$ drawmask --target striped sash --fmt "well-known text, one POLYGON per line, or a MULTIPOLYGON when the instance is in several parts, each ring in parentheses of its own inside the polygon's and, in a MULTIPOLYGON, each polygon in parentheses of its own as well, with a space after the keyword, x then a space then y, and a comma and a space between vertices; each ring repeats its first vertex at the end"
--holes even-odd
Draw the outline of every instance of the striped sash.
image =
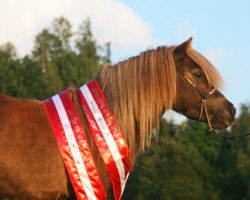
MULTIPOLYGON (((65 91, 44 101, 44 106, 49 118, 51 125, 59 146, 65 166, 67 170, 73 187, 78 200, 102 200, 106 199, 106 195, 90 149, 79 117, 68 91, 65 91)), ((115 200, 120 200, 131 168, 130 152, 127 144, 116 122, 113 114, 110 110, 103 94, 96 81, 94 80, 83 86, 77 91, 79 99, 87 121, 89 129, 102 158, 108 171, 114 192, 115 200)))
POLYGON ((110 110, 103 94, 96 81, 94 80, 81 87, 78 91, 80 102, 84 111, 91 133, 96 144, 99 150, 101 156, 105 164, 111 180, 113 188, 115 199, 118 200, 120 199, 126 183, 129 173, 131 170, 130 153, 129 148, 123 136, 123 135, 116 122, 113 114, 110 110))
POLYGON ((64 163, 67 170, 73 187, 78 200, 86 199, 91 200, 96 200, 105 199, 106 195, 103 186, 93 159, 92 154, 87 142, 86 137, 81 124, 73 103, 69 94, 67 90, 43 102, 46 109, 48 115, 63 158, 64 163))

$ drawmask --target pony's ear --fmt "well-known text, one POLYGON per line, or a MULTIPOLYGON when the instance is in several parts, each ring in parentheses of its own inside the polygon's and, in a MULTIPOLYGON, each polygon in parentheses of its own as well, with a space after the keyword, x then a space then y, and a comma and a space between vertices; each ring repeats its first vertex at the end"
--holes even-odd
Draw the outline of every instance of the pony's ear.
POLYGON ((188 40, 179 45, 175 47, 174 52, 174 54, 175 60, 179 60, 186 56, 187 52, 191 47, 192 42, 192 38, 191 36, 188 40))

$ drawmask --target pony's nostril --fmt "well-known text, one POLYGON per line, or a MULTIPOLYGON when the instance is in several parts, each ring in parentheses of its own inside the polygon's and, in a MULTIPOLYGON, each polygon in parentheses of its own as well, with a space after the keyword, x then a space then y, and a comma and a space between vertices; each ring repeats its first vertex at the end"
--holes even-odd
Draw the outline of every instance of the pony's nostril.
POLYGON ((231 112, 232 116, 235 116, 236 114, 236 109, 233 105, 231 108, 231 112))

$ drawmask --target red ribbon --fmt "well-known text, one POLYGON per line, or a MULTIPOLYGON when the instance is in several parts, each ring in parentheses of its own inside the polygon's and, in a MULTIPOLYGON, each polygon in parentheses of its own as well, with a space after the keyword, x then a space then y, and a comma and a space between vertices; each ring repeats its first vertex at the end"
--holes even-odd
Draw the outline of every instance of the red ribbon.
POLYGON ((115 200, 121 199, 122 194, 128 175, 131 170, 130 150, 120 129, 116 122, 113 114, 110 110, 103 94, 96 81, 94 80, 83 86, 78 91, 79 98, 87 120, 88 124, 90 130, 96 145, 105 164, 111 180, 114 192, 115 200))
POLYGON ((106 199, 106 195, 99 175, 95 164, 93 159, 92 154, 86 139, 86 136, 81 125, 80 120, 73 103, 69 94, 67 91, 65 91, 51 98, 44 101, 44 106, 49 118, 63 158, 65 166, 67 170, 73 187, 78 200, 93 200, 95 199, 102 200, 106 199))
MULTIPOLYGON (((93 200, 95 199, 102 200, 106 199, 106 195, 99 175, 90 149, 87 142, 86 135, 83 130, 80 120, 68 91, 65 91, 44 101, 44 106, 49 118, 67 170, 73 187, 78 200, 84 200, 82 199, 93 200)), ((94 80, 83 86, 77 92, 92 136, 108 171, 113 188, 115 200, 120 200, 130 171, 131 171, 131 160, 129 148, 112 112, 111 112, 103 94, 100 88, 95 80, 94 80)))

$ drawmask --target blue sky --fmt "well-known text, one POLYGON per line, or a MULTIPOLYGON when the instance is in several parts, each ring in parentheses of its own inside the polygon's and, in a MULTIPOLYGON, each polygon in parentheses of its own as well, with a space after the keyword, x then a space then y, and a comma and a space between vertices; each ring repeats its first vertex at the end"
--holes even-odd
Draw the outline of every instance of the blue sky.
POLYGON ((240 103, 250 103, 250 14, 250 1, 244 0, 240 1, 228 0, 230 1, 222 0, 198 1, 193 0, 185 1, 176 0, 174 1, 158 0, 154 1, 130 0, 123 1, 140 16, 150 28, 151 34, 158 40, 170 44, 177 44, 192 36, 193 38, 193 47, 208 57, 219 70, 225 79, 226 85, 223 91, 229 99, 239 107, 240 103))
POLYGON ((115 0, 36 0, 0 0, 0 45, 8 41, 12 42, 16 46, 20 56, 30 53, 33 47, 34 36, 45 27, 50 27, 52 21, 55 17, 64 16, 69 19, 75 31, 83 19, 90 17, 94 36, 99 44, 103 44, 109 40, 112 45, 112 61, 116 62, 137 54, 144 50, 161 45, 172 45, 181 43, 191 36, 193 37, 193 48, 197 50, 203 54, 216 66, 223 76, 227 86, 222 90, 228 98, 239 108, 240 103, 250 103, 250 80, 249 76, 250 60, 250 1, 244 0, 221 0, 199 1, 195 0, 183 1, 177 0, 173 1, 163 0, 125 0, 121 1, 115 0))

